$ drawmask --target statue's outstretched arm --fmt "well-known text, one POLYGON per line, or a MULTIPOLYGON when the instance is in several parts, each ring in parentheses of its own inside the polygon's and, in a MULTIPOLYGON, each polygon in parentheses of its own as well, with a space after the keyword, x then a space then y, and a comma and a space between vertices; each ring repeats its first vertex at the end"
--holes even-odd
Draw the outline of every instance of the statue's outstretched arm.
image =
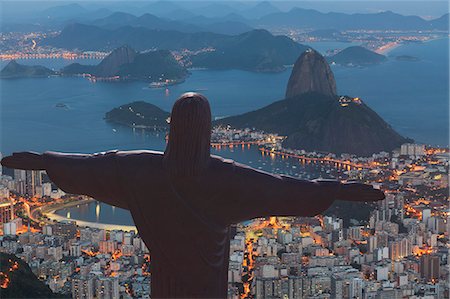
POLYGON ((51 179, 59 188, 68 193, 75 194, 87 195, 111 205, 127 209, 126 199, 120 181, 117 168, 117 157, 116 152, 112 152, 93 154, 69 154, 53 152, 46 152, 42 154, 28 152, 16 153, 2 160, 2 165, 11 168, 31 170, 45 170, 51 179))
POLYGON ((364 201, 374 201, 384 199, 384 194, 379 190, 375 190, 372 186, 358 183, 350 183, 344 184, 338 181, 332 180, 302 180, 287 176, 281 175, 276 175, 254 169, 245 165, 237 163, 233 163, 233 174, 230 186, 232 196, 229 197, 230 216, 233 221, 241 221, 257 217, 276 216, 313 216, 325 211, 335 200, 364 201))

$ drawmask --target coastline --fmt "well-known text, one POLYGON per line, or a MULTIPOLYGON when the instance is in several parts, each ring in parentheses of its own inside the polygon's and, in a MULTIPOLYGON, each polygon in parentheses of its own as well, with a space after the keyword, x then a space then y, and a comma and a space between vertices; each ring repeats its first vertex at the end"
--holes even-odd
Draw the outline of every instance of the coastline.
POLYGON ((47 217, 52 221, 58 221, 56 222, 65 221, 70 221, 75 222, 77 226, 82 227, 88 227, 109 230, 133 231, 137 232, 136 226, 123 225, 103 223, 93 222, 64 217, 57 214, 55 212, 62 209, 88 203, 95 201, 95 199, 84 199, 75 201, 64 204, 53 206, 43 207, 40 212, 46 217, 47 217))
POLYGON ((399 42, 393 42, 386 44, 380 47, 373 52, 375 52, 379 54, 386 55, 390 52, 399 47, 403 45, 403 43, 399 42))

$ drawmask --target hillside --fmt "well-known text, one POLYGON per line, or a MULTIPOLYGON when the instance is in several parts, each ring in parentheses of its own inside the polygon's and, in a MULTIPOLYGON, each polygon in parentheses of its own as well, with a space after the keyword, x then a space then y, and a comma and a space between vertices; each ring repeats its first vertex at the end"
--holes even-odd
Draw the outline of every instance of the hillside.
POLYGON ((37 77, 47 77, 51 75, 56 75, 55 71, 52 70, 43 66, 31 66, 19 64, 15 60, 11 60, 0 72, 0 78, 15 78, 32 77, 36 78, 37 77))
POLYGON ((178 63, 170 52, 166 50, 162 50, 139 53, 127 46, 123 46, 114 50, 97 65, 93 66, 77 64, 72 64, 62 69, 61 72, 64 75, 87 74, 103 78, 118 76, 122 79, 129 79, 149 81, 151 82, 167 80, 181 80, 185 78, 188 73, 186 69, 178 63))
POLYGON ((296 62, 289 81, 286 93, 287 98, 273 103, 255 111, 218 120, 216 124, 229 125, 236 128, 254 128, 287 136, 283 144, 285 148, 302 149, 309 151, 318 151, 329 152, 338 154, 347 153, 366 156, 383 151, 390 151, 409 141, 397 133, 375 112, 366 105, 361 99, 344 96, 336 96, 334 77, 324 58, 317 51, 306 51, 296 62))
POLYGON ((292 64, 299 55, 307 49, 307 47, 293 42, 290 38, 283 36, 274 36, 267 31, 259 29, 251 31, 240 35, 226 41, 214 52, 206 52, 196 55, 191 58, 193 66, 217 69, 238 69, 258 71, 279 71, 284 70, 284 65, 292 64))
POLYGON ((369 65, 378 64, 387 61, 387 57, 383 55, 376 53, 365 48, 360 46, 353 46, 347 48, 332 56, 328 58, 328 62, 333 62, 337 64, 344 65, 365 66, 369 65))
POLYGON ((167 128, 168 126, 167 120, 170 114, 163 110, 152 104, 141 101, 137 101, 132 103, 126 104, 107 112, 105 116, 105 120, 114 123, 131 127, 161 128, 167 128))
POLYGON ((32 272, 29 266, 15 255, 0 253, 0 283, 2 286, 0 290, 0 297, 3 298, 68 298, 61 295, 53 293, 48 286, 38 279, 32 272))

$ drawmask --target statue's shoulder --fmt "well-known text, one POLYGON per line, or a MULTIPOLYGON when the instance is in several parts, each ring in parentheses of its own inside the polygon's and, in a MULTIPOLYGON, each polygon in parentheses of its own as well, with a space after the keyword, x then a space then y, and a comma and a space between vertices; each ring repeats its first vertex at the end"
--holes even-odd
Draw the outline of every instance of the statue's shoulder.
POLYGON ((162 161, 164 154, 163 152, 147 150, 134 150, 130 151, 116 151, 115 154, 119 161, 127 163, 128 162, 132 163, 133 162, 139 163, 143 162, 150 163, 159 163, 162 161))
POLYGON ((211 163, 210 167, 212 170, 225 171, 234 171, 235 165, 236 165, 235 161, 231 159, 227 159, 219 156, 211 155, 211 163))

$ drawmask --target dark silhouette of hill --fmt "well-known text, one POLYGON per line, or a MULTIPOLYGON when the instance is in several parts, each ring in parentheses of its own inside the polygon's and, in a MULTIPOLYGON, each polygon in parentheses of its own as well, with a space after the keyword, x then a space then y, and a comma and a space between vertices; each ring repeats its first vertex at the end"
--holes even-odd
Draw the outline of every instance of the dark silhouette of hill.
POLYGON ((0 277, 0 284, 2 284, 2 288, 0 290, 0 298, 69 298, 62 295, 53 293, 49 287, 35 276, 28 265, 20 259, 15 256, 10 254, 0 253, 0 277), (7 287, 3 288, 6 283, 7 287))
POLYGON ((89 74, 99 77, 108 77, 119 76, 123 79, 133 79, 149 81, 161 81, 166 79, 173 80, 177 80, 185 78, 188 73, 186 69, 176 61, 172 54, 167 50, 161 50, 139 53, 127 46, 123 46, 114 50, 97 65, 82 65, 77 63, 69 65, 61 70, 62 75, 89 74))
POLYGON ((343 65, 361 65, 359 66, 377 64, 387 61, 387 57, 383 55, 376 53, 365 48, 360 46, 353 46, 347 48, 332 56, 328 58, 328 61, 343 65))
POLYGON ((141 101, 137 101, 117 107, 106 113, 105 118, 107 121, 131 127, 165 128, 169 127, 168 126, 167 120, 169 116, 169 112, 164 111, 156 106, 152 104, 141 101))
POLYGON ((23 65, 18 63, 14 60, 11 60, 0 72, 0 78, 10 78, 33 77, 47 77, 51 75, 56 75, 55 71, 40 65, 34 66, 23 65))
POLYGON ((432 28, 442 30, 448 30, 449 28, 449 13, 445 14, 439 18, 429 21, 431 25, 432 28))
POLYGON ((259 29, 248 32, 240 35, 235 38, 231 38, 222 43, 217 51, 201 53, 192 57, 192 62, 193 66, 219 69, 228 69, 230 68, 239 69, 261 71, 280 71, 284 69, 284 65, 291 64, 295 61, 299 54, 305 51, 307 47, 294 42, 289 38, 285 36, 274 36, 267 31, 259 29))
POLYGON ((270 14, 279 12, 280 10, 268 1, 264 1, 262 2, 258 2, 253 6, 241 12, 244 15, 248 18, 253 19, 257 19, 270 14))
POLYGON ((208 32, 187 33, 178 31, 155 30, 142 27, 137 27, 127 26, 114 29, 106 29, 91 25, 77 23, 73 23, 65 27, 58 36, 44 40, 43 44, 62 48, 71 49, 94 50, 109 51, 126 44, 139 51, 156 48, 161 49, 168 49, 172 50, 185 49, 197 50, 205 47, 218 45, 221 41, 232 37, 225 35, 208 32))
POLYGON ((315 51, 308 51, 299 58, 293 69, 286 93, 288 97, 255 111, 218 120, 216 124, 229 125, 238 128, 254 128, 287 136, 282 146, 287 148, 304 149, 310 151, 318 151, 329 152, 338 154, 347 153, 366 156, 383 151, 390 151, 409 141, 392 129, 376 112, 371 109, 359 98, 339 97, 335 95, 335 85, 334 78, 324 58, 315 51), (325 82, 316 82, 317 79, 325 82))
POLYGON ((289 98, 303 94, 314 92, 330 96, 336 96, 336 83, 332 72, 324 57, 314 50, 305 51, 296 62, 290 76, 287 87, 285 97, 289 98))

